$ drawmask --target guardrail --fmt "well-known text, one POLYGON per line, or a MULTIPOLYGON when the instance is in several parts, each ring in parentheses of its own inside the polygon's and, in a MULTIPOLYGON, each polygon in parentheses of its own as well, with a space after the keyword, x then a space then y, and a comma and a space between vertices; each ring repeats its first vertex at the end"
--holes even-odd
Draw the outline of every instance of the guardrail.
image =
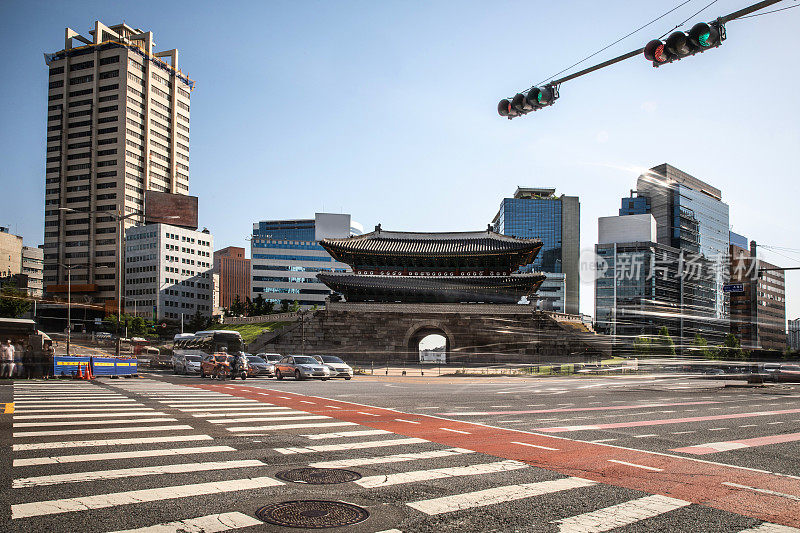
POLYGON ((108 376, 112 377, 125 376, 133 376, 138 375, 138 362, 136 358, 127 358, 84 356, 55 356, 53 359, 53 375, 57 377, 74 377, 78 372, 79 365, 91 365, 92 373, 95 376, 108 376))

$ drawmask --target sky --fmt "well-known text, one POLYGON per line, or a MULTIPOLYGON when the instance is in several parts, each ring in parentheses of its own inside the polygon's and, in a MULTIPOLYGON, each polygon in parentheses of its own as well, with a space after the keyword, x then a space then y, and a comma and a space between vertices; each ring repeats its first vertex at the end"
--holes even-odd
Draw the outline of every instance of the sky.
MULTIPOLYGON (((511 121, 497 116, 497 102, 544 80, 681 3, 648 1, 482 2, 478 1, 128 2, 96 1, 49 2, 1 0, 0 9, 0 149, 0 221, 32 246, 42 243, 48 71, 42 53, 62 50, 65 26, 87 35, 95 20, 153 31, 157 50, 179 48, 181 69, 197 82, 191 98, 190 194, 199 196, 200 224, 213 232, 216 247, 244 246, 256 220, 313 217, 315 212, 345 212, 369 230, 375 225, 399 231, 463 231, 484 229, 496 213, 502 198, 512 196, 517 186, 550 187, 581 199, 581 247, 591 249, 597 241, 597 217, 614 215, 642 169, 666 162, 721 189, 730 208, 732 229, 775 250, 763 250, 763 259, 785 266, 800 266, 798 215, 800 126, 799 71, 796 66, 800 8, 727 23, 727 40, 718 48, 657 69, 640 56, 563 84, 554 106, 511 121)), ((569 72, 633 50, 689 19, 681 30, 749 5, 748 0, 719 0, 696 16, 708 1, 694 0, 569 72)), ((800 317, 800 271, 787 273, 787 317, 800 317)), ((593 315, 593 288, 589 277, 581 287, 581 311, 593 315)), ((797 6, 797 0, 785 0, 774 8, 797 6)))

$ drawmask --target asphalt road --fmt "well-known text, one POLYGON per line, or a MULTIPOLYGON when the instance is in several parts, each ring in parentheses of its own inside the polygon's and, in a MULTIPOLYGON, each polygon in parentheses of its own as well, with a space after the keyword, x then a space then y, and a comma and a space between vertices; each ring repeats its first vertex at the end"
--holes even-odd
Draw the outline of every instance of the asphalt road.
POLYGON ((350 509, 323 509, 320 503, 275 515, 299 520, 307 530, 313 523, 365 517, 360 523, 327 530, 360 532, 399 531, 664 531, 781 533, 800 529, 800 385, 747 387, 740 383, 688 378, 507 378, 357 377, 351 381, 303 381, 255 379, 217 383, 195 377, 151 374, 128 380, 0 382, 0 403, 13 403, 13 412, 0 416, 0 466, 2 473, 1 531, 298 531, 263 521, 255 512, 265 506, 289 501, 324 500, 353 503, 369 514, 352 514, 350 509), (281 480, 280 471, 307 467, 345 469, 362 477, 340 484, 319 485, 281 480))

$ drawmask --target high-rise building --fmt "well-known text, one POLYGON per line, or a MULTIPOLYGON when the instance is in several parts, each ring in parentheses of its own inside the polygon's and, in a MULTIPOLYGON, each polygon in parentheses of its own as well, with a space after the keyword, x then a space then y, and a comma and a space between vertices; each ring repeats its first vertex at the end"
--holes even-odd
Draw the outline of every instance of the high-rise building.
POLYGON ((213 236, 206 230, 200 231, 160 223, 131 227, 126 230, 125 282, 125 312, 132 315, 160 319, 180 320, 182 316, 187 318, 197 313, 207 317, 211 317, 213 304, 213 236))
POLYGON ((729 299, 722 289, 728 278, 729 226, 729 206, 722 201, 722 194, 720 190, 666 163, 653 167, 638 178, 636 191, 631 191, 631 196, 622 200, 620 215, 651 213, 657 222, 657 243, 688 252, 700 253, 715 265, 715 314, 718 319, 727 320, 729 316, 729 299))
POLYGON ((739 340, 744 349, 784 350, 787 342, 785 326, 785 304, 786 300, 784 272, 774 265, 761 260, 757 255, 757 243, 751 240, 749 250, 731 242, 730 248, 730 283, 742 285, 743 292, 731 293, 730 316, 731 331, 739 340))
POLYGON ((64 50, 44 55, 49 71, 44 239, 44 284, 48 292, 64 292, 66 282, 66 265, 72 265, 72 291, 83 293, 98 301, 115 300, 115 289, 121 281, 116 279, 121 260, 117 258, 117 219, 125 216, 124 227, 142 223, 146 190, 185 194, 189 192, 189 122, 190 94, 194 83, 179 69, 177 49, 156 52, 153 33, 123 24, 107 26, 98 21, 86 38, 68 27, 65 32, 64 50))
POLYGON ((613 335, 631 342, 637 335, 657 335, 665 326, 671 336, 676 336, 679 347, 692 344, 696 335, 700 335, 710 343, 720 344, 728 332, 728 321, 716 318, 714 288, 716 274, 714 265, 701 254, 657 243, 657 222, 650 213, 599 218, 599 242, 595 247, 599 265, 595 288, 595 329, 599 332, 613 335))
POLYGON ((27 291, 29 296, 40 298, 43 296, 43 249, 39 247, 33 247, 23 246, 22 251, 22 263, 21 274, 27 277, 27 291))
POLYGON ((554 188, 540 188, 518 187, 513 198, 503 198, 499 210, 492 222, 493 229, 498 233, 519 238, 540 238, 544 244, 534 263, 520 268, 522 272, 538 271, 548 276, 536 295, 542 300, 538 303, 544 308, 574 314, 579 314, 580 199, 573 196, 556 196, 554 188))
POLYGON ((350 272, 348 265, 336 261, 318 243, 325 238, 341 238, 363 234, 363 227, 346 214, 317 213, 314 219, 260 221, 254 224, 251 243, 251 257, 252 277, 251 292, 253 300, 260 295, 265 299, 280 305, 284 302, 290 304, 296 300, 302 308, 324 304, 326 298, 332 291, 317 279, 317 272, 350 272))
POLYGON ((240 247, 227 247, 214 252, 214 273, 219 276, 219 307, 229 309, 237 297, 242 302, 251 295, 251 274, 250 259, 245 259, 245 249, 240 247))
POLYGON ((800 318, 796 318, 798 319, 788 321, 787 336, 788 345, 792 351, 796 351, 800 350, 800 318))

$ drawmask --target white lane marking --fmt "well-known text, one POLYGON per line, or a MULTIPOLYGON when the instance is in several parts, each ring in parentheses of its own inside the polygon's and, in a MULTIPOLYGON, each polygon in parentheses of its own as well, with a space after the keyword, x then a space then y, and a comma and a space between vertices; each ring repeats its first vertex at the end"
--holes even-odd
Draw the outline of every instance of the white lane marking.
POLYGON ((692 430, 694 431, 688 431, 672 432, 672 434, 679 435, 683 434, 687 434, 696 433, 696 431, 692 430))
POLYGON ((504 486, 478 491, 407 503, 411 507, 428 515, 435 515, 523 499, 556 492, 595 485, 595 481, 572 477, 541 482, 504 486))
POLYGON ((341 407, 330 405, 325 405, 325 407, 333 409, 341 409, 341 407))
POLYGON ((172 425, 168 426, 156 426, 112 428, 72 429, 68 430, 37 431, 13 432, 13 437, 18 438, 41 436, 74 435, 102 433, 122 433, 135 432, 168 431, 190 430, 195 429, 189 425, 172 425))
POLYGON ((279 398, 288 400, 292 400, 294 398, 283 396, 279 396, 279 398))
POLYGON ((459 430, 448 428, 441 427, 439 429, 450 432, 462 434, 471 434, 471 432, 460 430, 459 430))
POLYGON ((385 530, 377 532, 375 533, 404 533, 400 530, 396 529, 391 529, 389 530, 385 530))
POLYGON ((12 519, 18 519, 30 517, 111 507, 157 501, 214 494, 284 485, 280 481, 267 477, 256 477, 258 478, 240 479, 194 484, 162 487, 154 489, 147 489, 63 499, 25 503, 11 506, 12 519))
POLYGON ((646 438, 657 437, 660 435, 656 434, 642 434, 638 435, 632 435, 632 437, 637 438, 646 438))
POLYGON ((124 452, 119 452, 84 454, 18 459, 13 460, 13 467, 22 467, 49 464, 58 464, 97 461, 120 460, 147 457, 190 455, 209 453, 214 453, 236 451, 236 449, 229 446, 208 446, 204 447, 169 448, 165 449, 139 450, 124 452))
POLYGON ((739 533, 800 533, 800 529, 796 528, 770 523, 765 522, 757 526, 740 531, 739 533))
POLYGON ((512 441, 511 443, 514 444, 526 446, 536 448, 552 451, 559 451, 559 449, 545 446, 528 443, 512 441))
POLYGON ((13 428, 24 427, 38 427, 61 426, 88 425, 103 425, 110 424, 119 425, 158 422, 177 422, 176 418, 164 417, 167 415, 162 415, 158 418, 125 419, 103 420, 80 420, 58 421, 22 422, 13 422, 13 428))
POLYGON ((317 440, 333 438, 345 438, 359 436, 381 435, 386 434, 391 434, 391 431, 376 429, 364 430, 346 431, 333 433, 311 434, 303 435, 302 436, 312 440, 317 440))
POLYGON ((304 400, 299 400, 300 403, 303 403, 315 405, 317 403, 313 402, 304 400))
POLYGON ((215 514, 177 521, 158 524, 140 528, 125 530, 121 530, 111 533, 218 533, 234 529, 238 529, 252 526, 263 525, 260 520, 238 512, 227 512, 229 513, 215 514))
POLYGON ((408 483, 445 478, 488 474, 528 468, 527 464, 512 460, 507 460, 492 463, 414 471, 385 475, 363 477, 354 483, 366 488, 376 488, 408 483))
POLYGON ((42 450, 65 448, 94 447, 97 446, 109 446, 132 445, 157 443, 195 441, 204 440, 213 440, 213 437, 206 435, 183 435, 181 436, 173 436, 138 438, 118 439, 110 439, 79 441, 43 442, 23 444, 14 444, 12 448, 15 451, 42 450))
POLYGON ((171 402, 167 404, 168 407, 175 408, 181 408, 204 407, 208 408, 238 406, 247 407, 259 405, 259 402, 239 401, 231 402, 204 402, 182 403, 177 404, 171 402))
MULTIPOLYGON (((151 408, 138 408, 125 411, 118 411, 98 413, 69 413, 69 419, 97 418, 118 417, 150 417, 160 415, 166 416, 166 414, 151 408)), ((42 414, 32 415, 15 413, 13 416, 14 420, 28 420, 33 419, 37 420, 56 419, 65 419, 65 414, 42 414)), ((84 423, 93 423, 91 420, 84 423)))
POLYGON ((767 489, 752 487, 738 484, 730 482, 723 482, 720 484, 732 487, 745 489, 757 492, 783 497, 792 500, 796 501, 800 501, 800 496, 778 492, 767 489))
POLYGON ((284 421, 332 419, 330 417, 323 415, 313 415, 297 414, 299 415, 285 416, 253 416, 245 418, 223 418, 219 419, 215 418, 209 418, 207 421, 211 423, 218 424, 240 423, 247 422, 261 422, 284 421))
POLYGON ((92 481, 133 477, 173 474, 251 467, 266 466, 263 462, 256 460, 231 460, 229 461, 217 461, 197 463, 184 463, 156 466, 152 466, 82 472, 31 477, 14 479, 12 483, 12 488, 19 488, 70 483, 90 482, 92 481))
POLYGON ((297 429, 319 427, 335 427, 359 425, 352 422, 323 422, 321 423, 309 423, 287 424, 278 424, 266 426, 227 427, 227 430, 231 432, 268 431, 286 429, 297 429))
POLYGON ((359 414, 371 416, 378 417, 382 415, 372 413, 364 412, 357 412, 357 414, 359 414))
POLYGON ((680 500, 659 495, 652 495, 615 505, 552 522, 559 525, 559 533, 600 533, 631 524, 663 514, 670 511, 691 505, 691 502, 680 500))
POLYGON ((225 412, 228 411, 288 411, 293 409, 286 407, 272 407, 268 406, 260 407, 253 407, 244 406, 240 407, 216 408, 210 408, 206 407, 202 408, 182 409, 178 409, 179 411, 189 413, 225 412))
POLYGON ((599 443, 612 442, 617 440, 619 439, 613 438, 609 438, 605 439, 601 439, 589 441, 587 442, 594 443, 599 443))
POLYGON ((409 420, 398 418, 393 419, 396 421, 408 423, 417 424, 422 424, 420 423, 422 422, 409 420))
POLYGON ((284 455, 302 453, 310 453, 334 451, 349 450, 354 450, 371 448, 395 446, 411 444, 425 443, 430 441, 419 438, 403 438, 396 439, 337 444, 321 445, 314 445, 303 447, 275 448, 274 450, 284 455))
POLYGON ((610 459, 606 461, 632 467, 661 472, 663 470, 659 468, 642 465, 637 464, 614 459, 610 459))
POLYGON ((387 456, 369 457, 309 463, 309 466, 317 468, 340 468, 378 464, 403 462, 426 459, 433 459, 447 457, 451 457, 464 454, 475 453, 471 450, 460 448, 451 448, 447 449, 423 452, 396 454, 387 456))

